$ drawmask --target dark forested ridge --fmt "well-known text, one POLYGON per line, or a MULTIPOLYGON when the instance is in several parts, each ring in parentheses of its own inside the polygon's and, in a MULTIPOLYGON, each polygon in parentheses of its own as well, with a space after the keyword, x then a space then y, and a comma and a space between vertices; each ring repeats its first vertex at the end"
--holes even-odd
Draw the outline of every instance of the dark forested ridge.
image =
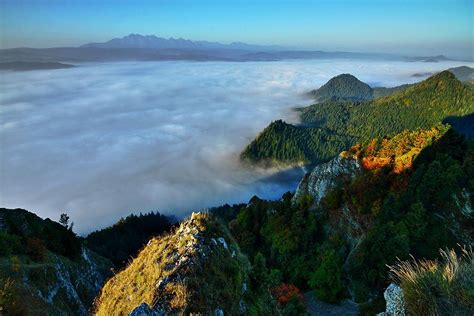
POLYGON ((336 155, 349 144, 353 142, 354 138, 349 135, 337 134, 337 133, 327 129, 291 125, 281 120, 278 120, 273 122, 260 133, 255 140, 250 143, 242 153, 241 158, 247 161, 256 162, 265 166, 278 165, 286 165, 315 163, 328 160, 336 155))
POLYGON ((93 232, 86 237, 86 243, 90 248, 99 254, 111 260, 117 268, 122 268, 129 260, 135 256, 138 252, 151 238, 162 234, 170 230, 172 226, 171 220, 158 212, 151 212, 145 214, 133 215, 133 214, 121 219, 115 224, 109 227, 93 232))
POLYGON ((246 147, 241 156, 245 160, 256 162, 267 162, 290 163, 298 162, 313 163, 324 161, 354 142, 366 142, 373 138, 393 135, 407 129, 426 128, 437 124, 449 117, 463 117, 474 112, 474 96, 472 87, 457 80, 453 74, 447 71, 443 71, 417 84, 409 86, 388 96, 364 102, 332 100, 312 105, 303 109, 301 113, 302 126, 295 126, 279 121, 272 123, 263 131, 246 147))

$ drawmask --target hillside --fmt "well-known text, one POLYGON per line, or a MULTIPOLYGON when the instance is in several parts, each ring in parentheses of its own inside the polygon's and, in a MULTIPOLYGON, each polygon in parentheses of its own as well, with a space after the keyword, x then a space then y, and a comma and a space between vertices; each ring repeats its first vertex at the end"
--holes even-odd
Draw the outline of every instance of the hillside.
MULTIPOLYGON (((411 253, 415 258, 435 258, 439 255, 438 250, 450 247, 460 250, 457 244, 470 246, 474 242, 473 219, 474 186, 471 180, 474 176, 472 144, 446 125, 438 125, 427 129, 407 130, 390 138, 376 138, 364 145, 355 145, 327 163, 318 165, 301 182, 294 196, 287 192, 280 201, 264 201, 254 197, 247 206, 234 209, 234 218, 229 218, 229 206, 223 209, 232 233, 244 253, 251 257, 261 253, 267 258, 267 266, 276 279, 275 284, 280 282, 293 284, 303 291, 313 290, 318 299, 329 302, 337 302, 349 297, 359 303, 361 315, 372 315, 385 309, 382 293, 387 284, 388 264, 394 264, 398 258, 405 261, 411 253)), ((218 215, 221 209, 214 209, 218 215)))
POLYGON ((466 66, 462 66, 458 67, 450 68, 447 70, 449 71, 455 75, 458 80, 463 81, 467 81, 465 82, 472 81, 474 78, 474 69, 470 67, 466 66))
POLYGON ((474 90, 456 79, 454 75, 446 70, 419 83, 387 96, 364 102, 327 101, 304 108, 301 113, 302 126, 293 126, 282 122, 277 124, 273 123, 258 135, 244 150, 241 155, 242 159, 253 162, 269 162, 291 164, 295 162, 316 163, 325 161, 336 152, 341 151, 355 142, 367 142, 372 138, 393 135, 407 129, 425 128, 438 124, 446 118, 454 116, 461 117, 466 116, 474 112, 474 90), (318 140, 326 141, 331 140, 331 144, 325 144, 318 140), (317 135, 316 141, 313 135, 317 135))
MULTIPOLYGON (((127 315, 199 314, 228 315, 244 314, 255 315, 306 315, 306 308, 324 309, 329 314, 345 306, 353 313, 358 306, 361 315, 373 315, 386 309, 382 294, 388 283, 389 265, 408 259, 410 254, 417 258, 434 259, 439 256, 438 250, 448 247, 460 252, 459 245, 473 245, 474 152, 472 143, 446 125, 440 124, 426 129, 406 130, 389 138, 374 138, 365 145, 356 144, 325 164, 320 164, 303 178, 295 194, 285 193, 280 200, 266 201, 254 196, 247 204, 227 205, 211 209, 209 213, 194 213, 171 232, 152 238, 127 266, 106 282, 95 302, 93 313, 100 315, 120 314, 127 315), (344 303, 334 308, 321 302, 344 303)), ((100 287, 111 263, 87 249, 69 228, 49 220, 43 220, 24 210, 4 210, 0 212, 0 233, 1 269, 0 308, 26 314, 88 314, 91 300, 100 287)), ((131 238, 132 246, 146 238, 141 233, 146 222, 164 223, 162 215, 153 213, 124 219, 97 234, 96 246, 104 242, 112 247, 107 253, 112 254, 119 249, 110 240, 117 239, 117 245, 131 238)), ((406 304, 416 301, 419 294, 411 294, 406 304)), ((456 304, 469 309, 464 300, 456 298, 456 304)), ((452 299, 448 296, 442 299, 449 304, 452 299)), ((470 295, 469 288, 460 291, 470 295)))
POLYGON ((363 82, 359 80, 355 77, 349 74, 341 74, 331 79, 325 84, 318 89, 311 92, 311 95, 315 98, 320 102, 327 100, 333 99, 337 99, 353 101, 359 101, 368 100, 372 99, 373 95, 373 90, 370 86, 363 82))
POLYGON ((266 285, 257 283, 258 276, 248 260, 241 252, 226 228, 211 215, 203 213, 193 213, 191 217, 184 221, 173 233, 157 238, 151 239, 146 246, 130 264, 106 283, 97 302, 96 315, 110 315, 110 311, 119 314, 128 314, 135 310, 145 310, 160 313, 199 313, 207 315, 234 315, 246 312, 260 314, 272 313, 272 304, 267 290, 260 287, 266 285))
POLYGON ((83 246, 82 242, 70 229, 48 219, 43 220, 34 214, 23 209, 0 209, 0 310, 9 315, 88 315, 93 301, 109 274, 112 263, 83 246))
MULTIPOLYGON (((310 92, 310 95, 315 97, 318 102, 330 100, 361 101, 373 99, 391 95, 397 92, 405 90, 415 84, 405 84, 393 87, 371 87, 349 74, 342 74, 331 79, 319 89, 314 90, 310 92)), ((459 66, 461 67, 450 68, 446 70, 450 72, 460 81, 468 83, 474 79, 474 69, 467 66, 459 66)), ((425 73, 421 74, 414 74, 413 77, 423 77, 435 75, 434 73, 425 73)))
POLYGON ((273 122, 260 133, 254 141, 248 145, 241 155, 242 160, 256 162, 264 166, 281 165, 301 165, 323 160, 327 160, 338 154, 347 144, 352 142, 352 137, 333 133, 331 131, 309 127, 295 126, 279 120, 273 122))

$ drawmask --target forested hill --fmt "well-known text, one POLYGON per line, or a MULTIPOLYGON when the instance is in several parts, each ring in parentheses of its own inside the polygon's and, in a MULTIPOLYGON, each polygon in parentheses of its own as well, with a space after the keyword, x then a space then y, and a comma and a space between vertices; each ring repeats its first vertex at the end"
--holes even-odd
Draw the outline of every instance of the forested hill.
POLYGON ((311 92, 312 96, 313 96, 319 101, 323 101, 333 99, 333 98, 345 100, 358 101, 370 100, 373 96, 373 89, 368 85, 350 74, 341 74, 331 79, 325 84, 318 89, 311 92))
POLYGON ((298 163, 316 163, 327 160, 336 153, 356 142, 366 143, 375 137, 381 137, 393 135, 407 129, 426 128, 437 124, 449 117, 464 117, 474 112, 474 96, 472 87, 457 80, 453 74, 447 71, 443 71, 419 83, 385 97, 363 102, 329 101, 312 105, 302 110, 301 117, 303 125, 295 126, 279 121, 273 122, 245 148, 241 155, 241 159, 256 162, 291 164, 298 163))
MULTIPOLYGON (((280 283, 293 284, 303 291, 312 289, 318 299, 334 303, 348 297, 359 303, 359 315, 374 315, 386 309, 382 294, 388 283, 388 265, 410 258, 438 258, 438 249, 459 248, 455 245, 473 245, 473 223, 474 155, 473 144, 444 124, 428 128, 402 132, 391 138, 374 139, 364 146, 355 145, 327 163, 316 166, 301 182, 294 197, 289 192, 278 201, 264 201, 254 197, 246 207, 235 206, 233 219, 228 206, 211 210, 216 214, 223 212, 235 239, 244 253, 251 259, 261 254, 265 257, 271 283, 278 289, 280 283)), ((420 283, 405 292, 406 300, 417 301, 420 306, 441 310, 448 304, 452 313, 429 313, 425 315, 472 315, 472 282, 463 277, 452 283, 440 283, 435 274, 413 274, 411 276, 420 283), (460 313, 467 307, 470 313, 460 313), (452 293, 447 298, 444 293, 452 293)))
POLYGON ((110 276, 110 269, 113 265, 109 260, 90 250, 80 237, 76 236, 72 229, 74 225, 68 223, 68 217, 61 218, 62 225, 49 219, 42 219, 33 213, 22 209, 10 209, 0 208, 0 315, 89 315, 89 310, 104 281, 110 276))

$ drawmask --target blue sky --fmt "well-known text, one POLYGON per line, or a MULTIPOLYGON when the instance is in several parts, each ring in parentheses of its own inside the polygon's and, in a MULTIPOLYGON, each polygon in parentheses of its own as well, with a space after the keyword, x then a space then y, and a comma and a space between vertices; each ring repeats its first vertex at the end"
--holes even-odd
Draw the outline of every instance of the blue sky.
POLYGON ((117 0, 113 1, 67 0, 0 0, 1 48, 22 46, 35 47, 74 46, 93 41, 103 41, 132 33, 153 34, 160 36, 224 42, 240 41, 257 44, 275 44, 298 48, 331 50, 372 51, 412 54, 443 54, 472 57, 473 51, 473 0, 363 0, 359 1, 339 0, 287 1, 273 0, 220 0, 216 1, 200 0, 163 0, 145 1, 117 0))

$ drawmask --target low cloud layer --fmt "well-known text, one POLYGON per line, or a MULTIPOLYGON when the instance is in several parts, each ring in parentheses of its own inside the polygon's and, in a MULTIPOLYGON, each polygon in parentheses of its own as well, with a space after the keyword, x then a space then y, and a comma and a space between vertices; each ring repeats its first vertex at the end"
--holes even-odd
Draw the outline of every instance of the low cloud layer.
POLYGON ((412 74, 436 71, 459 65, 454 62, 444 63, 371 62, 363 61, 291 61, 259 63, 191 62, 164 62, 85 64, 73 69, 9 73, 0 73, 0 206, 25 208, 45 217, 56 219, 63 210, 69 213, 79 233, 85 233, 112 223, 131 212, 157 210, 166 214, 183 215, 193 210, 225 203, 245 202, 254 194, 267 198, 276 198, 286 191, 295 189, 297 176, 269 177, 274 171, 259 171, 246 169, 239 163, 238 154, 249 141, 272 120, 282 118, 293 120, 292 107, 307 105, 310 101, 303 96, 304 92, 320 86, 333 76, 342 73, 351 73, 373 86, 389 86, 418 81, 412 74))

